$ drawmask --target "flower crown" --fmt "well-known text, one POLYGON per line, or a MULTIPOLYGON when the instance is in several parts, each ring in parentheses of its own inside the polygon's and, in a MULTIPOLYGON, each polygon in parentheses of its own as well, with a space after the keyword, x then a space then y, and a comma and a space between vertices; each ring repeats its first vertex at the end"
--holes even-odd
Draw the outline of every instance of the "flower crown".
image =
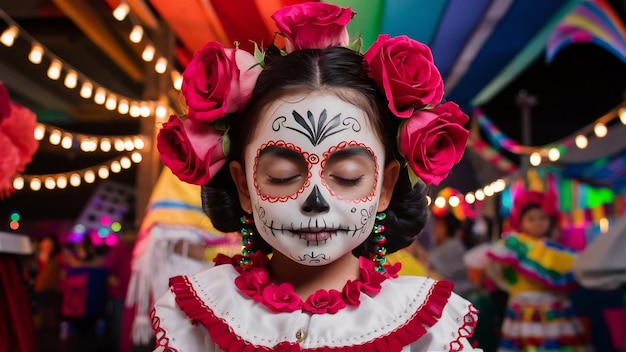
MULTIPOLYGON (((432 54, 428 46, 405 36, 393 37, 383 33, 363 55, 363 67, 389 102, 388 107, 395 117, 403 119, 398 132, 398 149, 407 162, 413 183, 419 178, 428 184, 438 184, 447 177, 451 169, 462 157, 469 135, 463 125, 470 119, 456 104, 449 102, 441 103, 444 92, 442 78, 433 61, 432 54)), ((172 116, 159 132, 157 146, 163 162, 182 181, 199 185, 205 185, 226 164, 229 148, 228 132, 225 116, 242 110, 250 97, 258 77, 263 68, 263 53, 256 47, 254 55, 238 48, 227 48, 213 40, 196 52, 183 74, 182 92, 189 109, 186 117, 172 116)), ((285 47, 280 53, 287 54, 299 50, 342 46, 360 50, 359 45, 350 45, 346 26, 355 14, 351 9, 320 2, 311 2, 285 7, 271 15, 281 33, 285 38, 285 47)))

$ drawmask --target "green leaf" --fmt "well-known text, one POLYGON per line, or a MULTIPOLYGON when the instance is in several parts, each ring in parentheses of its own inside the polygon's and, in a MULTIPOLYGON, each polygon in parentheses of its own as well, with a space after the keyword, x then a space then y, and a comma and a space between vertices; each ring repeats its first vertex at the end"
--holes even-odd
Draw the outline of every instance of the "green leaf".
POLYGON ((361 35, 359 35, 355 40, 350 43, 349 42, 348 48, 349 48, 357 52, 361 53, 361 52, 363 45, 363 40, 361 35))
MULTIPOLYGON (((253 54, 259 65, 264 66, 264 57, 265 57, 264 53, 260 48, 256 42, 252 42, 254 43, 254 54, 253 54)), ((254 67, 253 65, 251 68, 254 67)))

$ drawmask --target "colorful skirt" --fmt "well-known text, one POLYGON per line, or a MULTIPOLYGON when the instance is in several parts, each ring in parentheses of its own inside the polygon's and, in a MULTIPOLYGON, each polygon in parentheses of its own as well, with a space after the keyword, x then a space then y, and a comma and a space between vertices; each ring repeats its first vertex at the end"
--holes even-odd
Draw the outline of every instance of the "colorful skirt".
POLYGON ((576 315, 567 296, 546 292, 523 292, 510 297, 502 328, 502 337, 498 352, 521 351, 535 352, 554 351, 565 352, 594 351, 589 344, 589 336, 580 319, 576 315))

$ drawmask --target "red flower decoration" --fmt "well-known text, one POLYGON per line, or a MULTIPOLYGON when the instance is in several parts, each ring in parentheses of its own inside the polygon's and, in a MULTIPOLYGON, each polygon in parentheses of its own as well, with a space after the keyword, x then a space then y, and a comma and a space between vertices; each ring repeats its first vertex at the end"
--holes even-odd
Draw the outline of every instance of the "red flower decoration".
POLYGON ((295 292, 292 285, 288 283, 282 283, 278 285, 267 285, 263 291, 262 295, 263 301, 268 308, 274 312, 293 311, 300 309, 302 305, 302 301, 295 292))
POLYGON ((194 53, 193 57, 183 73, 183 81, 181 91, 189 108, 188 115, 190 119, 196 119, 208 122, 213 122, 229 113, 239 111, 249 99, 261 69, 253 55, 245 51, 236 49, 227 49, 220 43, 216 41, 211 41, 202 48, 194 53))
POLYGON ((203 121, 186 118, 182 119, 173 114, 168 122, 164 124, 157 137, 157 147, 164 165, 170 168, 173 173, 181 180, 188 183, 199 185, 205 185, 219 170, 225 164, 226 160, 222 145, 223 132, 216 129, 203 121))
POLYGON ((346 307, 346 303, 343 298, 341 293, 336 290, 318 290, 312 295, 304 302, 304 309, 310 312, 317 314, 322 314, 326 313, 333 314, 337 313, 339 310, 346 307))
POLYGON ((293 286, 289 283, 274 284, 270 281, 265 268, 269 262, 268 257, 259 250, 252 257, 252 270, 243 270, 239 264, 242 256, 237 254, 231 258, 221 254, 217 255, 214 261, 216 265, 231 264, 240 274, 235 280, 235 284, 241 292, 256 301, 261 303, 273 312, 290 312, 302 310, 317 314, 334 314, 348 305, 359 306, 361 291, 369 295, 374 295, 380 291, 382 282, 388 278, 395 278, 401 267, 401 263, 385 266, 387 273, 381 273, 375 270, 375 262, 363 257, 360 258, 360 281, 348 280, 341 292, 336 290, 319 290, 309 297, 303 302, 295 292, 293 286))
POLYGON ((263 288, 269 284, 269 279, 268 275, 266 271, 260 268, 254 268, 249 271, 249 274, 245 275, 238 276, 235 280, 235 285, 244 293, 255 299, 256 296, 263 294, 263 288))
POLYGON ((381 34, 364 55, 363 59, 365 68, 371 78, 373 78, 380 90, 384 92, 388 102, 389 109, 397 116, 403 118, 410 118, 415 111, 431 105, 439 104, 444 94, 444 85, 440 74, 434 63, 430 47, 406 36, 392 37, 381 34))
POLYGON ((402 153, 405 157, 414 173, 422 179, 425 183, 438 185, 441 181, 447 177, 452 167, 459 162, 463 155, 467 141, 469 137, 469 131, 462 126, 470 119, 455 103, 447 102, 429 110, 421 110, 417 112, 404 124, 399 133, 399 146, 402 153))
POLYGON ((322 2, 308 2, 305 3, 284 7, 275 12, 271 17, 275 21, 278 28, 285 37, 286 52, 290 53, 296 50, 325 48, 332 46, 347 46, 349 43, 349 35, 346 27, 354 15, 350 8, 342 8, 336 5, 322 2))

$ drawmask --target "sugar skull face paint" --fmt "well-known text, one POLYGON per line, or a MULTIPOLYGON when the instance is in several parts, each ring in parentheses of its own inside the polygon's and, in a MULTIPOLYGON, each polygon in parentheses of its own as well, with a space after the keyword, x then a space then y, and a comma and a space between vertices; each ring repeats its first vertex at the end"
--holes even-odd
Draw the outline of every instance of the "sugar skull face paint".
POLYGON ((323 265, 332 262, 349 253, 368 238, 373 226, 381 189, 381 173, 384 168, 384 146, 372 129, 364 111, 332 94, 311 94, 307 95, 289 95, 271 104, 263 112, 254 135, 245 150, 245 172, 256 226, 261 236, 277 251, 304 265, 323 265))

